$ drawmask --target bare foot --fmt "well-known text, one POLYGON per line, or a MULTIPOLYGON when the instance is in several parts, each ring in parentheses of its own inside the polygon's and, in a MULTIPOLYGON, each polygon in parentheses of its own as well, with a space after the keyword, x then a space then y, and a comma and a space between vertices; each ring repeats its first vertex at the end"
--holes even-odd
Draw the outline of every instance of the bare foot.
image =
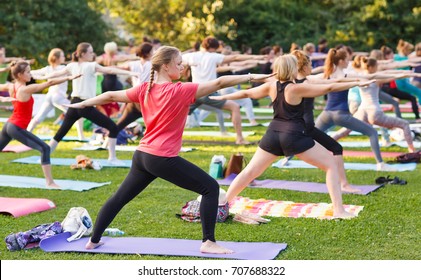
POLYGON ((236 143, 238 145, 248 145, 252 143, 243 139, 241 140, 237 140, 236 143))
POLYGON ((213 242, 209 240, 205 241, 207 242, 202 243, 202 244, 200 248, 200 252, 203 253, 222 254, 229 254, 234 253, 234 251, 223 247, 219 245, 215 242, 213 242))
POLYGON ((101 242, 101 241, 97 243, 93 243, 89 238, 89 240, 85 246, 85 248, 89 250, 94 249, 100 246, 104 245, 104 242, 101 242))
POLYGON ((221 135, 224 136, 229 136, 229 133, 226 131, 221 131, 221 135))
POLYGON ((259 125, 259 124, 256 120, 252 120, 251 122, 250 120, 250 125, 255 126, 259 125))
POLYGON ((344 211, 339 212, 341 213, 336 213, 334 212, 333 218, 338 219, 351 219, 357 216, 355 216, 355 215, 344 210, 344 211))
POLYGON ((54 182, 53 182, 49 184, 46 184, 46 188, 57 189, 61 189, 61 187, 54 182))
POLYGON ((353 193, 357 193, 361 192, 361 189, 352 188, 350 185, 345 185, 347 186, 342 186, 341 189, 342 192, 353 193))

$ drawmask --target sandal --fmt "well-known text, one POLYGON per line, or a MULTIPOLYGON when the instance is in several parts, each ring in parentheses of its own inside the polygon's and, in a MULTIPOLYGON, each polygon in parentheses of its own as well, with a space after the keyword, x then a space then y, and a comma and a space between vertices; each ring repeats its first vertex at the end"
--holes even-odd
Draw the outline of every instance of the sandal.
POLYGON ((395 176, 393 179, 388 176, 386 177, 379 177, 375 179, 375 183, 380 185, 389 184, 406 185, 407 183, 407 181, 395 176))

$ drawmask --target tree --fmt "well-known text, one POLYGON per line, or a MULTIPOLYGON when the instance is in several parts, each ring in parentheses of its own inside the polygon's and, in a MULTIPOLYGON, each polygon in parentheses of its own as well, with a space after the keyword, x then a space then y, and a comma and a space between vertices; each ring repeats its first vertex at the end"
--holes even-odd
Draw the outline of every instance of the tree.
MULTIPOLYGON (((193 43, 204 38, 205 36, 212 35, 222 32, 228 33, 233 22, 216 21, 214 16, 217 11, 223 8, 224 3, 220 0, 209 1, 199 0, 91 0, 92 5, 103 12, 110 12, 111 16, 120 17, 125 21, 125 26, 128 32, 132 34, 137 41, 141 42, 143 37, 158 39, 166 44, 173 45, 183 49, 191 47, 193 43)), ((231 37, 236 35, 231 33, 231 37)))
POLYGON ((9 56, 24 56, 30 58, 35 58, 44 64, 51 48, 58 47, 62 49, 67 53, 73 52, 76 48, 77 44, 81 42, 89 42, 93 45, 94 49, 102 49, 104 43, 114 38, 113 30, 101 18, 101 14, 91 9, 84 0, 19 0, 15 1, 2 1, 0 12, 0 41, 7 49, 9 56))

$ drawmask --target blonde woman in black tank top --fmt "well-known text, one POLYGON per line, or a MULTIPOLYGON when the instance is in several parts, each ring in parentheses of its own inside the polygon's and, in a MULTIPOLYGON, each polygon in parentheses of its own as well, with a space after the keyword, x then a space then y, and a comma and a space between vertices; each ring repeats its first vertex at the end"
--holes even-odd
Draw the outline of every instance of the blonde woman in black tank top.
POLYGON ((310 98, 324 95, 331 91, 340 91, 356 86, 363 86, 374 81, 362 83, 358 82, 349 82, 326 84, 297 84, 293 82, 297 77, 298 70, 296 57, 292 55, 285 55, 276 59, 274 63, 274 71, 276 75, 276 81, 270 81, 258 87, 237 92, 226 96, 211 97, 215 99, 228 99, 233 100, 246 97, 258 99, 269 96, 274 104, 274 118, 249 164, 234 180, 227 191, 227 201, 231 200, 238 194, 253 180, 264 172, 278 156, 288 156, 294 154, 300 159, 321 169, 326 172, 326 183, 333 206, 333 214, 335 218, 353 218, 352 214, 348 213, 343 207, 338 168, 333 154, 304 133, 305 127, 303 116, 304 110, 303 98, 310 98))

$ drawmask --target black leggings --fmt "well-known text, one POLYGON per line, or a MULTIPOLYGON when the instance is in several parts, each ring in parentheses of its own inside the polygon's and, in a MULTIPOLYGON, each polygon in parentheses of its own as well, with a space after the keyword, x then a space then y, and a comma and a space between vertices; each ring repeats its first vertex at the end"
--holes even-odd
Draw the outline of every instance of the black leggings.
POLYGON ((391 88, 389 84, 390 83, 386 83, 382 86, 381 90, 392 96, 397 98, 400 100, 407 100, 411 102, 412 110, 414 112, 416 120, 420 118, 419 112, 419 109, 416 97, 406 92, 402 91, 397 88, 391 88))
POLYGON ((207 240, 215 242, 215 237, 214 235, 218 204, 219 190, 219 184, 204 171, 195 165, 180 157, 162 157, 153 155, 139 151, 135 151, 129 173, 117 191, 108 200, 102 207, 96 220, 91 240, 94 243, 98 243, 104 230, 109 226, 112 221, 121 209, 141 192, 155 179, 159 177, 181 187, 195 192, 202 195, 200 207, 200 214, 202 226, 203 238, 203 242, 207 240))
POLYGON ((335 156, 344 154, 343 153, 343 147, 335 140, 324 132, 313 126, 312 127, 306 128, 306 134, 312 137, 313 139, 314 140, 320 144, 328 150, 332 152, 335 156))
POLYGON ((0 151, 13 139, 18 141, 25 145, 41 152, 41 165, 50 165, 50 147, 44 142, 32 133, 13 124, 8 122, 6 122, 0 134, 0 151))
MULTIPOLYGON (((88 107, 81 109, 69 108, 65 115, 63 123, 55 135, 53 139, 59 143, 71 128, 76 121, 83 117, 91 121, 101 127, 106 128, 109 132, 109 138, 117 138, 118 130, 116 124, 109 118, 100 112, 94 107, 88 107)), ((72 98, 71 103, 78 103, 84 101, 79 98, 72 98)))
POLYGON ((128 125, 139 118, 142 117, 142 114, 137 106, 138 106, 138 103, 127 103, 122 115, 117 122, 117 127, 119 132, 120 131, 126 127, 128 125))

